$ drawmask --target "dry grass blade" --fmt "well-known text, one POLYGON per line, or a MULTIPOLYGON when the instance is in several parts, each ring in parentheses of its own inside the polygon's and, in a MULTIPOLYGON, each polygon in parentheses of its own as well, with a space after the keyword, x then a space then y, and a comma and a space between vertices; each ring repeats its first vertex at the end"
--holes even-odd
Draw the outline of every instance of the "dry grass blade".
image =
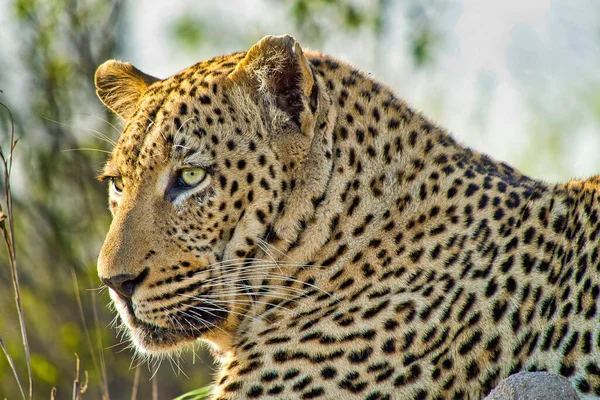
POLYGON ((16 367, 12 358, 8 352, 5 346, 4 342, 0 336, 0 347, 2 347, 2 349, 7 359, 12 370, 23 398, 24 399, 26 399, 25 393, 17 372, 16 367))
POLYGON ((73 382, 73 393, 72 400, 78 400, 81 398, 80 394, 79 381, 79 359, 76 354, 77 359, 76 360, 76 376, 73 382))
POLYGON ((158 378, 157 374, 158 366, 154 366, 153 369, 154 369, 152 378, 152 400, 158 400, 158 378))
POLYGON ((141 373, 141 369, 138 365, 135 372, 133 386, 132 391, 131 400, 136 400, 139 386, 140 375, 141 373))
MULTIPOLYGON (((94 367, 101 378, 103 378, 101 387, 103 399, 109 399, 108 390, 105 378, 106 376, 106 371, 104 367, 104 360, 101 356, 101 363, 99 363, 94 349, 85 317, 78 284, 77 277, 75 272, 72 268, 71 271, 75 295, 79 311, 81 322, 83 326, 87 344, 93 361, 94 367)), ((100 347, 100 352, 102 352, 102 347, 100 347)), ((78 369, 79 367, 79 358, 78 360, 78 369)))
POLYGON ((80 373, 80 360, 77 354, 75 354, 76 360, 76 374, 75 378, 73 382, 73 395, 72 400, 82 400, 82 395, 87 391, 89 379, 87 371, 84 371, 85 378, 83 382, 79 381, 80 373))
POLYGON ((29 385, 28 398, 33 400, 33 378, 32 374, 30 350, 22 307, 17 265, 14 237, 13 203, 10 182, 10 177, 12 169, 13 154, 17 141, 14 136, 15 127, 12 113, 8 107, 4 103, 0 102, 0 106, 4 108, 8 111, 10 123, 10 147, 7 156, 1 146, 0 148, 0 158, 4 171, 4 190, 6 211, 0 207, 1 218, 0 219, 0 228, 2 232, 7 249, 15 299, 24 349, 27 368, 29 385))
POLYGON ((94 325, 96 335, 97 347, 99 356, 99 360, 101 373, 102 385, 102 400, 110 400, 109 388, 108 383, 108 376, 107 372, 105 359, 104 354, 104 347, 100 333, 100 321, 98 316, 97 307, 97 293, 90 293, 90 297, 92 306, 94 325))

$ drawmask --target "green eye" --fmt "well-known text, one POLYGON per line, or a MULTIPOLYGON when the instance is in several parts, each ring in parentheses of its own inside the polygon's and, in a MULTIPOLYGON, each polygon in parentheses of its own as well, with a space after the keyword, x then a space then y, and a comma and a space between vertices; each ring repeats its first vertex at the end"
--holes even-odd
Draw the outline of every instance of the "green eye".
POLYGON ((110 179, 112 188, 115 192, 115 193, 120 195, 122 193, 124 186, 123 181, 121 177, 111 177, 110 179))
POLYGON ((180 171, 179 182, 180 186, 194 187, 201 183, 205 179, 206 175, 206 171, 204 169, 197 167, 193 168, 185 168, 180 171))

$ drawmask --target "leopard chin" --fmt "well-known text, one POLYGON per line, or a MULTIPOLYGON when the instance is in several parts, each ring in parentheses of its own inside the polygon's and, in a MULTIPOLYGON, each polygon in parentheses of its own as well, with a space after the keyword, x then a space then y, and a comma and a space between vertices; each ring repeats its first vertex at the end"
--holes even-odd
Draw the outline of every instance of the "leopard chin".
POLYGON ((111 291, 111 297, 127 334, 138 352, 153 355, 165 355, 181 351, 203 338, 206 334, 226 320, 228 314, 226 309, 212 310, 208 312, 204 312, 199 308, 191 314, 186 315, 180 311, 170 315, 166 315, 166 323, 160 326, 154 323, 144 321, 136 316, 132 300, 123 298, 111 291))

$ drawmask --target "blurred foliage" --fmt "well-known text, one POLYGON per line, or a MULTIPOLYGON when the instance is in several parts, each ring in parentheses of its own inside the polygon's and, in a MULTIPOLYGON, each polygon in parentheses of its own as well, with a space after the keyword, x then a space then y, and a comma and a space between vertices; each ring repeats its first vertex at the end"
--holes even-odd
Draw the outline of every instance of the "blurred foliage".
MULTIPOLYGON (((305 38, 314 43, 321 43, 333 31, 357 31, 364 29, 373 34, 379 39, 386 33, 387 24, 396 22, 390 20, 392 7, 398 5, 390 0, 373 0, 361 1, 343 0, 339 1, 331 0, 287 0, 290 5, 290 13, 297 29, 305 38)), ((401 3, 408 24, 407 31, 407 40, 411 47, 410 52, 414 64, 418 69, 432 62, 442 41, 442 34, 437 18, 442 12, 447 3, 439 0, 407 0, 401 3)))
POLYGON ((315 15, 326 14, 333 15, 335 21, 341 24, 344 28, 351 29, 357 29, 364 24, 372 24, 376 22, 376 13, 369 12, 369 6, 354 4, 350 1, 318 0, 295 0, 291 7, 291 14, 296 25, 307 32, 311 32, 316 37, 320 39, 323 35, 324 27, 315 19, 315 15))
POLYGON ((437 0, 422 1, 418 0, 410 0, 407 5, 407 19, 410 23, 408 42, 410 43, 410 53, 416 67, 422 67, 434 61, 435 56, 442 40, 442 34, 435 17, 442 13, 445 4, 437 0))
POLYGON ((174 21, 171 28, 173 37, 184 47, 190 49, 195 49, 203 40, 205 35, 203 25, 198 19, 190 15, 184 15, 184 16, 174 21))

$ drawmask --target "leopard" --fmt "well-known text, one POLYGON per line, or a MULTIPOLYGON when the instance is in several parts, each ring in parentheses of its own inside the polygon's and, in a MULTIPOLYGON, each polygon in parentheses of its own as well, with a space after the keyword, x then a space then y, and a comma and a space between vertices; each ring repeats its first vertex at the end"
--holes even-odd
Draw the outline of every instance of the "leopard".
POLYGON ((583 399, 600 396, 600 176, 552 184, 528 177, 515 168, 465 146, 366 72, 331 56, 302 48, 292 35, 267 36, 246 51, 205 60, 165 79, 154 78, 125 62, 109 60, 96 69, 95 84, 99 100, 123 120, 123 128, 99 178, 109 182, 109 207, 113 217, 97 261, 99 279, 105 284, 130 341, 140 354, 162 356, 180 352, 203 341, 218 362, 211 399, 463 399, 484 397, 501 379, 521 371, 546 371, 565 376, 583 399))

